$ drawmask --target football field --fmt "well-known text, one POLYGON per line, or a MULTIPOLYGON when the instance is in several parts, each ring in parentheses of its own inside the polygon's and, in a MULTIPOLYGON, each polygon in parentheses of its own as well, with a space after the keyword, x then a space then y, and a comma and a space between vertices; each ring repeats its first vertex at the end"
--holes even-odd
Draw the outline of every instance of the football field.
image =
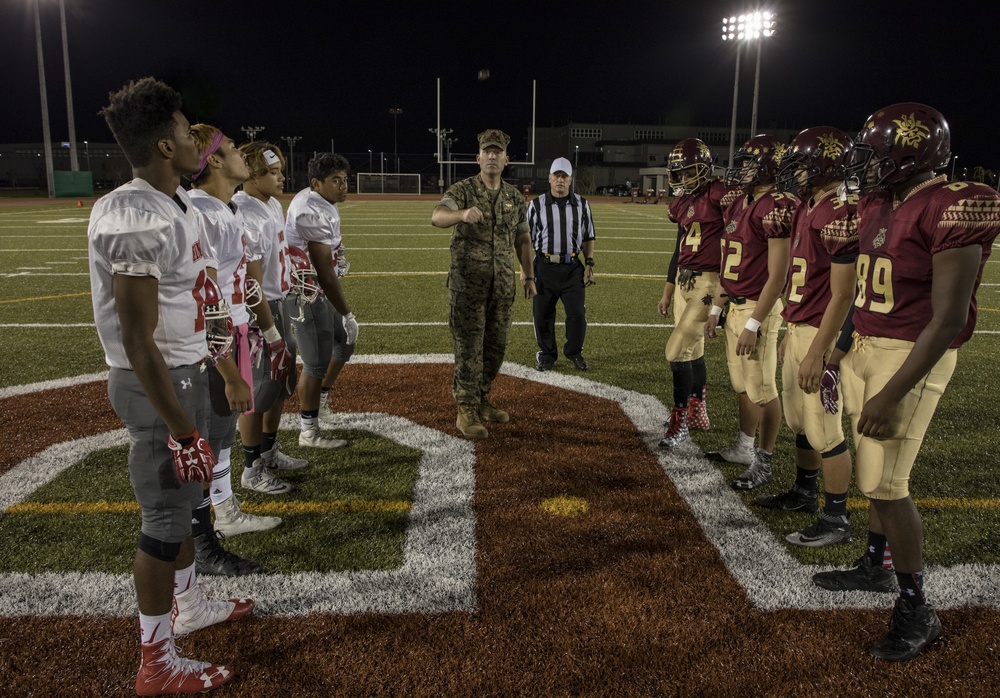
MULTIPOLYGON (((331 403, 350 447, 319 455, 295 445, 295 400, 289 402, 281 436, 285 451, 314 461, 291 478, 297 488, 284 498, 248 493, 245 509, 283 517, 279 528, 226 542, 235 551, 260 561, 267 574, 212 582, 221 591, 257 598, 259 611, 242 624, 209 629, 185 641, 185 654, 234 664, 239 677, 225 692, 253 695, 512 695, 634 695, 747 693, 867 695, 874 692, 937 693, 995 692, 996 624, 999 620, 1000 480, 994 475, 1000 446, 1000 380, 993 368, 1000 341, 1000 249, 989 260, 978 295, 978 332, 960 351, 957 371, 935 414, 910 483, 924 522, 928 596, 942 612, 946 639, 905 669, 876 664, 865 650, 884 630, 892 597, 819 592, 808 579, 815 570, 851 564, 863 548, 867 503, 853 488, 849 504, 855 541, 831 548, 807 549, 786 545, 784 535, 811 523, 811 515, 764 511, 726 485, 743 467, 711 464, 694 452, 663 456, 654 449, 672 394, 664 347, 671 325, 656 313, 675 233, 664 206, 594 200, 596 285, 587 290, 586 374, 561 357, 550 374, 536 373, 530 303, 520 298, 495 402, 512 413, 512 424, 493 426, 489 440, 475 444, 457 438, 450 392, 447 274, 449 232, 429 225, 434 196, 397 202, 367 196, 340 204, 344 245, 352 267, 341 283, 361 326, 356 358, 345 369, 331 403)), ((124 468, 126 440, 106 401, 103 355, 92 323, 85 230, 91 201, 0 207, 0 409, 10 444, 0 456, 0 691, 91 694, 127 692, 138 658, 129 572, 139 520, 124 468), (24 674, 28 662, 53 663, 40 683, 24 674)), ((738 424, 721 339, 708 343, 710 431, 694 435, 705 451, 728 445, 738 424)), ((768 494, 786 489, 794 477, 792 434, 783 426, 768 494)), ((234 483, 243 466, 234 448, 234 483)))

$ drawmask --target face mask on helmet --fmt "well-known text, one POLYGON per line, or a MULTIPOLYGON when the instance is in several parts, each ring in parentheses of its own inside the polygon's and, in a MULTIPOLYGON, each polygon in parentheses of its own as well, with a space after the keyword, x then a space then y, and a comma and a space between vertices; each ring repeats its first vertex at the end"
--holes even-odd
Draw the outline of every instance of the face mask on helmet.
POLYGON ((761 134, 749 139, 734 155, 732 166, 726 171, 726 185, 732 187, 739 187, 747 191, 757 186, 773 184, 785 147, 778 138, 765 134, 761 134))
POLYGON ((881 109, 870 116, 855 140, 854 153, 846 172, 847 186, 855 186, 864 194, 877 190, 903 189, 916 177, 945 168, 950 160, 950 128, 940 112, 923 104, 913 103, 900 103, 881 109))
POLYGON ((227 358, 233 343, 234 328, 230 315, 230 307, 223 297, 221 290, 216 281, 207 275, 202 290, 206 337, 210 360, 213 366, 219 361, 227 358))
POLYGON ((675 195, 694 194, 701 190, 710 180, 712 169, 712 162, 711 153, 707 146, 699 139, 691 138, 678 142, 668 156, 668 181, 675 195))
POLYGON ((319 296, 321 290, 317 282, 317 275, 311 264, 310 259, 302 249, 294 246, 288 246, 288 258, 292 267, 291 273, 292 281, 292 293, 296 294, 303 303, 314 303, 319 296))
POLYGON ((800 132, 789 146, 780 162, 780 168, 776 177, 776 185, 780 190, 795 193, 803 200, 810 198, 816 190, 823 188, 832 182, 842 180, 847 162, 852 155, 853 143, 846 133, 833 127, 814 127, 800 132))
POLYGON ((248 274, 245 278, 245 304, 249 317, 249 324, 256 324, 257 316, 250 306, 256 306, 263 301, 263 292, 259 282, 252 276, 248 274))

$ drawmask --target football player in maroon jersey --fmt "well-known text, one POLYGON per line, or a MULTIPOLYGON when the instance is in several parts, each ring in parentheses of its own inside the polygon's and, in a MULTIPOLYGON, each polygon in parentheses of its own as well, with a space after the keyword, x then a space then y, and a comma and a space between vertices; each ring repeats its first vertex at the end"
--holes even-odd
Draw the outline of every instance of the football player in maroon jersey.
POLYGON ((720 272, 721 291, 714 300, 705 329, 706 338, 714 338, 719 317, 726 302, 731 305, 726 324, 727 359, 732 387, 739 397, 740 427, 736 442, 729 448, 706 454, 709 459, 747 464, 748 468, 731 485, 737 489, 753 489, 770 481, 772 455, 781 423, 781 410, 775 378, 777 362, 777 340, 782 304, 779 297, 784 286, 788 263, 791 216, 799 201, 794 194, 780 192, 775 187, 775 178, 785 147, 775 136, 761 134, 751 138, 739 150, 727 175, 727 184, 741 187, 744 193, 723 212, 726 224, 720 272), (755 449, 752 443, 759 423, 760 445, 755 449))
MULTIPOLYGON (((848 176, 862 189, 858 207, 859 256, 857 262, 858 289, 853 319, 855 331, 854 346, 844 359, 843 386, 846 410, 851 414, 856 436, 856 481, 872 504, 871 530, 891 542, 899 592, 887 634, 870 650, 873 656, 892 661, 910 660, 941 635, 941 623, 923 595, 922 521, 909 492, 909 476, 929 422, 955 368, 958 348, 972 336, 976 320, 976 292, 994 239, 1000 231, 1000 194, 984 184, 948 181, 947 176, 935 174, 950 162, 950 130, 939 111, 922 104, 901 102, 872 113, 858 135, 848 176)), ((878 581, 861 559, 854 569, 816 574, 813 581, 827 589, 860 588, 863 581, 878 581)))
POLYGON ((830 411, 821 401, 819 385, 855 296, 855 261, 858 254, 856 224, 857 194, 837 194, 853 144, 847 133, 833 127, 825 126, 805 129, 794 138, 782 159, 777 186, 784 191, 795 191, 802 201, 792 218, 791 252, 782 317, 787 321, 787 332, 779 350, 783 377, 782 402, 785 419, 796 440, 796 476, 794 486, 779 495, 758 495, 754 501, 765 508, 811 512, 818 511, 817 478, 822 465, 825 501, 823 513, 813 525, 786 537, 791 544, 808 547, 850 542, 852 533, 846 506, 852 468, 851 454, 844 436, 839 400, 830 411))
POLYGON ((669 218, 678 225, 676 249, 669 266, 667 282, 657 308, 660 315, 667 318, 672 304, 675 326, 664 350, 673 378, 673 406, 660 447, 670 449, 690 442, 689 429, 708 430, 710 426, 705 402, 706 372, 704 357, 704 330, 712 300, 717 293, 720 262, 720 245, 724 230, 722 212, 740 190, 729 191, 722 182, 712 178, 712 157, 709 148, 698 138, 688 138, 677 143, 668 157, 669 181, 675 196, 669 207, 669 218))

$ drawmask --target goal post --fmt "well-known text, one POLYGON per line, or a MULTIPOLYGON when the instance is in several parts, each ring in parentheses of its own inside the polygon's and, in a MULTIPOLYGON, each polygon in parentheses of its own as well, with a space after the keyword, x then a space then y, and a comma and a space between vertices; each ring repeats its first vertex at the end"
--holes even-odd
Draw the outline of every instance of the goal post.
POLYGON ((417 173, 357 173, 357 194, 421 194, 421 175, 417 173))

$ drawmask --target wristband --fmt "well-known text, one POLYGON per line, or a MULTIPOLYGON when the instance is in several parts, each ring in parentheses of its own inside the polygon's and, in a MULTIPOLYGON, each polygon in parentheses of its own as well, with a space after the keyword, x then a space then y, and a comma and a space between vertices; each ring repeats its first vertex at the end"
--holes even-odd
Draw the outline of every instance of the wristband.
POLYGON ((262 331, 262 335, 268 344, 272 344, 281 340, 282 338, 277 328, 273 325, 267 329, 262 331))
POLYGON ((761 322, 751 317, 746 321, 745 330, 748 330, 754 333, 758 331, 761 325, 761 322))
POLYGON ((710 310, 710 316, 721 316, 723 309, 722 307, 713 304, 710 310))
POLYGON ((585 259, 585 264, 588 266, 594 266, 595 262, 593 257, 588 257, 586 258, 585 259))
POLYGON ((530 282, 534 282, 536 278, 532 277, 526 277, 525 279, 525 283, 530 282))

